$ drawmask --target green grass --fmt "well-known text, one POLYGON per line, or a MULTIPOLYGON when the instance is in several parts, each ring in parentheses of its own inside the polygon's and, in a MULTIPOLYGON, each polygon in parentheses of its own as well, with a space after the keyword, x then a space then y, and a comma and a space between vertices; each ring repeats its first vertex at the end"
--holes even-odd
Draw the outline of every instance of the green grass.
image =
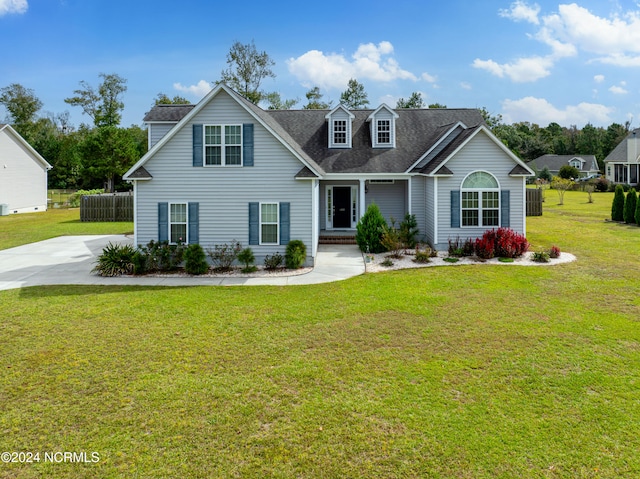
POLYGON ((578 256, 576 263, 547 267, 491 266, 484 264, 379 273, 332 284, 295 287, 214 287, 168 288, 68 286, 31 288, 1 292, 0 451, 98 451, 101 460, 94 464, 0 464, 0 478, 166 477, 319 478, 625 478, 640 477, 640 291, 637 275, 640 228, 605 222, 612 196, 597 193, 594 204, 586 204, 586 194, 567 192, 563 207, 548 193, 543 217, 528 218, 528 237, 536 249, 555 245, 578 256))
POLYGON ((133 223, 129 222, 80 222, 80 208, 73 209, 50 209, 45 212, 9 215, 0 217, 0 250, 61 236, 66 235, 93 235, 133 233, 133 223))

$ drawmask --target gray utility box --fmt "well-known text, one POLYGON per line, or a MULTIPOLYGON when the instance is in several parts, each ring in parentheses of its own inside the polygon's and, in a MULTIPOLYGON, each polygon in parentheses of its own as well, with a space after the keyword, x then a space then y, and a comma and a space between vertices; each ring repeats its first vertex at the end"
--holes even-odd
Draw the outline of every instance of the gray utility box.
POLYGON ((8 204, 0 204, 0 216, 5 216, 9 214, 9 208, 8 204))

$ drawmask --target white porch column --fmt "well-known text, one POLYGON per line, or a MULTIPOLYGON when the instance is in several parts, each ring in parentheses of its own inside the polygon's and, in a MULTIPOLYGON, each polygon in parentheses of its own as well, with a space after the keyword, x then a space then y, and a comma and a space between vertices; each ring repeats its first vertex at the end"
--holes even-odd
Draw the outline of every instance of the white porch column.
POLYGON ((359 218, 360 218, 364 215, 366 207, 365 194, 365 180, 360 178, 359 183, 359 218))

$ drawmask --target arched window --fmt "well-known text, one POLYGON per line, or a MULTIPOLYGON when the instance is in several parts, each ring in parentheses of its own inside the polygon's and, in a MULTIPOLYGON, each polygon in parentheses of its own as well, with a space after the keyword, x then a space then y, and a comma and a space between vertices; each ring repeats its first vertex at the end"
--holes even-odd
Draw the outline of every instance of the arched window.
POLYGON ((500 222, 500 188, 498 182, 494 176, 489 173, 481 171, 470 173, 462 183, 461 194, 461 218, 463 227, 486 227, 499 226, 500 222))

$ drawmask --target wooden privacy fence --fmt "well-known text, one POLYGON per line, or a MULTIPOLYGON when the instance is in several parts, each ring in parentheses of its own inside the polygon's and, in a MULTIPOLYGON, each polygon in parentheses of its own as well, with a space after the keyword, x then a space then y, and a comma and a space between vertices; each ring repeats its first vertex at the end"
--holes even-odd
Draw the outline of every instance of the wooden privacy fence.
POLYGON ((528 188, 526 190, 526 216, 542 216, 542 201, 543 203, 542 189, 538 188, 534 189, 528 188))
POLYGON ((128 222, 133 221, 133 196, 129 193, 125 194, 89 195, 82 197, 80 204, 80 219, 84 222, 111 222, 115 221, 122 222, 128 222))

